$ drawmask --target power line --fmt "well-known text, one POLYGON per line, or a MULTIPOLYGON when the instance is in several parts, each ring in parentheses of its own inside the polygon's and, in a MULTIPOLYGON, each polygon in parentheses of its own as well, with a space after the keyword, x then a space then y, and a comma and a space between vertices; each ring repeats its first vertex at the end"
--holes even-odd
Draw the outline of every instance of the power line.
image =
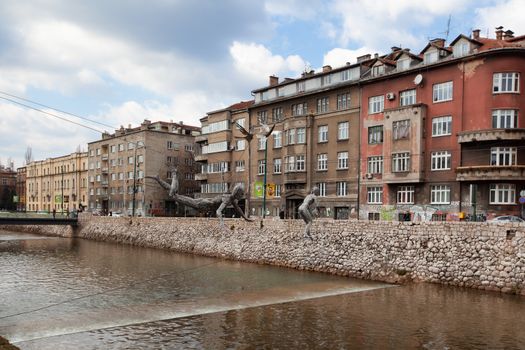
POLYGON ((65 121, 90 130, 100 133, 104 133, 104 131, 99 130, 89 126, 73 121, 68 119, 49 112, 43 110, 11 99, 4 97, 0 96, 0 99, 2 99, 22 106, 39 112, 58 119, 65 121))
POLYGON ((111 125, 100 122, 83 117, 76 114, 75 114, 61 110, 38 102, 27 99, 11 94, 1 91, 0 90, 0 94, 6 95, 17 99, 37 105, 43 107, 54 110, 58 112, 66 114, 77 118, 91 122, 97 124, 108 127, 113 129, 117 129, 117 128, 111 125))

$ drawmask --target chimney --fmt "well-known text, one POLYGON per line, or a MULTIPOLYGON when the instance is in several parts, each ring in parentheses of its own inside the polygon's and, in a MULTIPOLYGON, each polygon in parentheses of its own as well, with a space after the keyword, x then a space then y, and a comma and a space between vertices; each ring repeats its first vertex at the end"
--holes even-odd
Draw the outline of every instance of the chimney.
POLYGON ((322 67, 322 71, 323 73, 328 72, 329 72, 333 69, 332 68, 330 65, 326 65, 322 67))
POLYGON ((472 32, 472 39, 479 39, 480 37, 480 29, 474 29, 472 32))
POLYGON ((272 75, 273 76, 269 76, 269 86, 273 86, 278 85, 278 80, 280 79, 276 76, 272 75))
POLYGON ((435 45, 439 47, 444 47, 445 45, 445 39, 439 38, 434 38, 436 39, 432 39, 430 42, 435 45))
POLYGON ((377 52, 376 54, 375 52, 374 57, 376 59, 379 57, 377 52))
POLYGON ((504 32, 504 34, 503 38, 506 40, 514 38, 514 32, 510 30, 508 30, 504 32))
POLYGON ((392 46, 394 47, 391 47, 392 52, 396 52, 401 50, 401 48, 396 46, 392 46))
POLYGON ((495 31, 496 37, 497 40, 502 40, 503 32, 503 27, 501 26, 497 27, 496 28, 496 33, 495 31))
POLYGON ((364 55, 357 57, 357 63, 358 63, 369 60, 371 58, 371 54, 368 54, 364 55))

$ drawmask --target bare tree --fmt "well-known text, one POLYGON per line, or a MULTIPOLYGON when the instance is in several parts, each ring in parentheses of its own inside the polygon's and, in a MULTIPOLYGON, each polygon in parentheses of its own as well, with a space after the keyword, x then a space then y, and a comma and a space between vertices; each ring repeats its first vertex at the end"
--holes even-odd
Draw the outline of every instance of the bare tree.
POLYGON ((33 161, 32 149, 31 146, 28 146, 25 153, 25 165, 27 165, 33 161))

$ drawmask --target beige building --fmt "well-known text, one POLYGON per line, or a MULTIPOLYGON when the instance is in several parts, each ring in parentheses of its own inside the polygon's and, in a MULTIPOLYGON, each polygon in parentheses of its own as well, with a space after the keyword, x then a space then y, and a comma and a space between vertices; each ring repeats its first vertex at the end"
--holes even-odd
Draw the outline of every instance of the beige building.
POLYGON ((200 128, 179 123, 144 120, 140 127, 130 128, 122 127, 113 134, 103 134, 102 139, 88 144, 89 160, 89 210, 103 214, 117 213, 140 216, 152 215, 159 216, 180 214, 184 216, 184 208, 178 208, 174 202, 169 199, 167 191, 159 186, 153 179, 146 179, 146 176, 158 176, 167 182, 171 182, 172 172, 176 168, 179 175, 179 193, 184 195, 193 196, 194 192, 198 191, 198 185, 194 178, 198 168, 194 161, 195 143, 195 137, 200 135, 200 128))
MULTIPOLYGON (((202 127, 202 136, 197 137, 201 153, 195 158, 201 164, 201 172, 195 176, 200 182, 200 197, 205 198, 213 197, 231 190, 234 185, 242 183, 247 191, 249 188, 248 184, 250 163, 249 156, 249 146, 248 142, 236 126, 238 124, 248 130, 250 130, 248 108, 253 104, 253 100, 235 104, 223 109, 211 112, 201 119, 202 127)), ((244 202, 240 205, 244 210, 244 202)))
POLYGON ((275 126, 274 130, 267 140, 254 137, 250 150, 252 162, 251 180, 252 188, 251 198, 252 214, 261 215, 266 206, 266 216, 284 216, 290 218, 297 218, 297 208, 315 185, 320 189, 319 202, 321 216, 342 219, 357 215, 358 202, 359 142, 359 124, 360 102, 358 83, 361 69, 360 63, 335 69, 325 65, 321 73, 307 72, 297 79, 285 79, 281 82, 274 76, 270 77, 269 86, 253 91, 255 103, 250 109, 250 117, 255 133, 262 133, 263 125, 275 126), (265 174, 267 186, 265 201, 263 188, 265 174))
POLYGON ((87 161, 88 157, 86 152, 76 152, 68 155, 39 161, 33 161, 26 166, 26 210, 31 211, 45 211, 50 212, 54 209, 58 212, 63 212, 77 210, 87 205, 87 161))

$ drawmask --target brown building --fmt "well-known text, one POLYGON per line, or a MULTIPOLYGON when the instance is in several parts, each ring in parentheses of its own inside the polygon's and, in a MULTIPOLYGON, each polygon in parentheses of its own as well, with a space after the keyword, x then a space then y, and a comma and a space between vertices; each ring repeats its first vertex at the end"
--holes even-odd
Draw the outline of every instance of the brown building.
POLYGON ((315 185, 320 189, 319 203, 321 216, 342 219, 357 215, 358 200, 359 114, 360 103, 358 82, 361 72, 361 63, 334 69, 326 65, 321 73, 307 72, 297 79, 285 79, 279 82, 277 77, 270 77, 269 86, 253 91, 255 103, 250 109, 250 124, 254 133, 259 135, 264 134, 264 125, 275 126, 273 133, 267 140, 255 136, 250 147, 251 171, 250 182, 253 186, 251 196, 252 214, 263 215, 263 207, 267 207, 265 215, 297 218, 297 208, 315 185), (266 199, 263 190, 266 176, 266 199))
POLYGON ((14 197, 16 194, 16 177, 17 173, 9 167, 0 166, 0 210, 16 210, 16 204, 14 201, 14 197))
POLYGON ((372 58, 363 63, 369 69, 362 75, 361 161, 360 217, 367 219, 400 220, 459 220, 475 212, 489 218, 504 214, 520 215, 519 194, 525 187, 525 151, 523 144, 525 137, 525 107, 523 75, 525 67, 525 36, 513 37, 513 32, 498 30, 495 40, 481 37, 476 29, 470 38, 461 34, 446 47, 444 39, 431 40, 418 56, 407 50, 394 47, 388 55, 372 58))
MULTIPOLYGON (((249 143, 236 125, 239 125, 250 131, 248 108, 254 104, 252 100, 235 104, 223 109, 211 112, 201 119, 202 127, 202 136, 197 137, 200 153, 196 158, 201 166, 201 173, 196 175, 196 179, 200 181, 200 192, 199 197, 204 198, 214 197, 222 193, 228 192, 234 185, 241 183, 248 192, 249 172, 250 167, 249 148, 249 143)), ((241 202, 241 206, 244 210, 245 204, 241 202)), ((231 214, 226 211, 226 215, 231 214)))
POLYGON ((26 209, 26 167, 19 167, 21 168, 17 168, 16 183, 16 193, 17 197, 16 210, 19 211, 25 211, 26 209))
POLYGON ((63 212, 77 210, 87 205, 87 153, 83 152, 76 152, 68 155, 39 161, 34 161, 26 165, 26 210, 31 211, 43 211, 50 212, 54 209, 58 212, 63 212))
POLYGON ((200 128, 179 123, 144 120, 139 127, 122 127, 113 134, 103 134, 102 139, 88 144, 89 160, 89 210, 95 212, 103 214, 116 213, 141 216, 150 215, 185 215, 184 208, 178 209, 175 203, 169 199, 167 191, 159 186, 154 180, 147 180, 145 176, 159 176, 170 183, 172 176, 172 172, 176 170, 179 176, 179 193, 184 195, 193 196, 194 192, 198 191, 198 184, 195 180, 196 166, 194 159, 195 143, 195 137, 200 135, 200 128))

